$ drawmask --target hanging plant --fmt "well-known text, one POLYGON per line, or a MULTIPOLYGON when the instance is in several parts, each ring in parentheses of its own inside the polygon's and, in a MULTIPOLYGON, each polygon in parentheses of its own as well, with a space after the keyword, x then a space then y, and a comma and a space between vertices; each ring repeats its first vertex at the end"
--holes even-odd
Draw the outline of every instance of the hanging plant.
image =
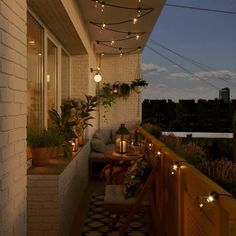
POLYGON ((143 89, 147 86, 148 86, 148 83, 144 80, 140 78, 136 79, 131 82, 131 88, 137 93, 141 93, 143 89))
POLYGON ((126 83, 122 83, 121 85, 120 83, 120 96, 124 96, 122 97, 127 98, 129 96, 130 92, 130 85, 126 83))

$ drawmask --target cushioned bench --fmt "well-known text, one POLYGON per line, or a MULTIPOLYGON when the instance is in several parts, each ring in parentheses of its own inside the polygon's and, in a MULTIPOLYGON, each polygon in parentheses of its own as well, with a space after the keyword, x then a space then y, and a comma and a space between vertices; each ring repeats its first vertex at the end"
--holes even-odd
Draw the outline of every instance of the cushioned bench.
POLYGON ((89 172, 90 178, 100 176, 101 171, 105 165, 109 163, 111 161, 103 156, 105 151, 113 150, 115 149, 114 138, 114 131, 110 130, 106 129, 108 130, 104 130, 96 131, 91 141, 91 151, 89 157, 89 172))

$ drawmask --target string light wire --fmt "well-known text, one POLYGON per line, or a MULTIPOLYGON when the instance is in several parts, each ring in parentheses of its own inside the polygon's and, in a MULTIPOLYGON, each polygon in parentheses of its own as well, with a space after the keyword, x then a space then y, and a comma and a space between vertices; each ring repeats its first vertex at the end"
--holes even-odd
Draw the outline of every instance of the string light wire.
MULTIPOLYGON (((150 39, 150 42, 158 46, 159 46, 164 49, 178 56, 184 60, 197 67, 198 68, 203 70, 207 72, 214 71, 216 71, 216 69, 212 68, 212 67, 205 65, 197 61, 182 55, 179 53, 175 51, 174 50, 167 47, 162 44, 157 42, 152 39, 150 39)), ((227 83, 235 87, 236 87, 236 85, 233 83, 224 78, 220 78, 216 77, 218 78, 216 79, 223 80, 227 83)))
POLYGON ((197 74, 192 73, 192 72, 181 65, 172 60, 166 56, 162 54, 148 45, 145 46, 152 51, 166 60, 174 64, 175 65, 176 65, 184 71, 196 78, 207 84, 215 89, 219 90, 221 88, 219 88, 213 84, 208 81, 205 80, 196 75, 197 74))

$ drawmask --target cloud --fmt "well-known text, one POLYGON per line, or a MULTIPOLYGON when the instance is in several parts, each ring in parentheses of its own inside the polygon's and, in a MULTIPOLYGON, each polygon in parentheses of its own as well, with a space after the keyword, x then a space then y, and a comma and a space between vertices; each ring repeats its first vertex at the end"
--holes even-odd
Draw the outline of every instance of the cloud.
POLYGON ((236 73, 226 70, 220 70, 218 71, 213 71, 203 72, 199 72, 195 73, 195 75, 201 78, 206 78, 204 79, 212 78, 223 79, 225 80, 236 79, 236 73))
POLYGON ((179 66, 174 64, 171 66, 174 68, 179 68, 179 66))
POLYGON ((164 73, 168 71, 167 68, 159 66, 160 65, 154 64, 142 64, 142 71, 147 74, 153 75, 157 75, 161 73, 164 73))
POLYGON ((184 79, 189 78, 189 74, 185 73, 173 73, 171 74, 170 75, 170 79, 184 79))

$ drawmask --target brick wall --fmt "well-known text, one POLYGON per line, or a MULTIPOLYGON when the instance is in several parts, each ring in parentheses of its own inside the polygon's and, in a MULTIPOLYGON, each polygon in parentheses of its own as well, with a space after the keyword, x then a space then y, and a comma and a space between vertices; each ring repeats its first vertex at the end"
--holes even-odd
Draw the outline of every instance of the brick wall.
POLYGON ((26 14, 27 5, 25 0, 0 0, 0 236, 26 235, 26 111, 26 91, 27 87, 26 74, 26 14))
MULTIPOLYGON (((139 99, 137 94, 133 91, 131 91, 130 96, 126 99, 118 98, 112 106, 107 113, 104 113, 104 109, 101 105, 101 127, 107 127, 114 128, 118 127, 121 123, 125 123, 129 126, 135 124, 141 120, 141 103, 139 99), (104 119, 103 116, 105 114, 107 120, 104 119)), ((132 55, 125 55, 121 57, 117 56, 106 56, 102 57, 101 70, 101 74, 103 79, 100 85, 101 87, 103 82, 104 83, 110 82, 112 84, 117 81, 126 83, 130 84, 132 80, 136 79, 137 77, 138 58, 138 54, 134 54, 132 55)))
POLYGON ((88 77, 89 73, 88 62, 88 55, 79 55, 75 56, 72 56, 71 61, 71 98, 81 98, 83 99, 85 94, 88 95, 88 77))
POLYGON ((34 236, 38 235, 45 236, 57 236, 55 235, 65 236, 69 235, 72 224, 82 198, 88 183, 88 157, 90 150, 90 144, 86 143, 82 148, 78 154, 66 167, 61 174, 48 175, 28 174, 28 189, 27 193, 28 205, 28 220, 27 224, 29 236, 34 236))

